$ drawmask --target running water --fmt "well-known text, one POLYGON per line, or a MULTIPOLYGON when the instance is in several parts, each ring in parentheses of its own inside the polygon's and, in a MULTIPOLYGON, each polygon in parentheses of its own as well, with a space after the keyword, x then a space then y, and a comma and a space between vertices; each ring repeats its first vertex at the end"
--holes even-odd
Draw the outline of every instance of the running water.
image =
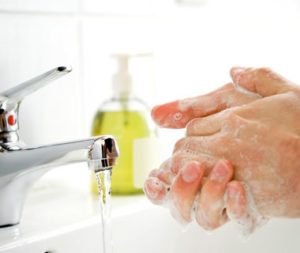
POLYGON ((109 170, 95 171, 95 173, 98 189, 100 204, 101 221, 102 225, 102 253, 113 253, 112 233, 111 228, 111 210, 110 195, 111 173, 111 169, 107 169, 109 170))

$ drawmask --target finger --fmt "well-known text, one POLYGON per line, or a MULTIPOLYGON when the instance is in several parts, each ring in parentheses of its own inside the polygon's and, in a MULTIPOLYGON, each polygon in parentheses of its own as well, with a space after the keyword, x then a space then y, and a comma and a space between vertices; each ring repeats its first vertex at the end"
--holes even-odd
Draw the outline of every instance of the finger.
POLYGON ((240 122, 241 118, 239 116, 241 112, 245 111, 245 109, 243 108, 249 108, 249 106, 246 107, 237 107, 222 111, 208 116, 191 120, 186 126, 186 135, 189 136, 205 136, 214 135, 218 133, 223 129, 230 129, 235 126, 235 123, 240 122))
POLYGON ((247 202, 245 190, 243 187, 243 184, 239 181, 232 181, 227 185, 226 196, 227 196, 226 201, 227 213, 230 219, 237 220, 241 220, 247 217, 247 202))
POLYGON ((205 155, 198 154, 196 155, 178 152, 178 153, 172 155, 172 157, 168 159, 164 162, 161 164, 159 169, 155 169, 150 172, 149 177, 154 177, 158 179, 160 181, 167 186, 169 186, 173 183, 174 179, 179 172, 182 167, 189 163, 194 162, 204 163, 208 165, 215 164, 216 159, 212 157, 205 155))
POLYGON ((171 170, 174 175, 178 174, 183 167, 187 164, 194 161, 199 163, 205 165, 205 175, 208 175, 211 170, 216 163, 219 159, 219 158, 212 155, 207 154, 196 151, 186 149, 182 149, 182 150, 178 149, 175 153, 173 153, 171 160, 172 161, 171 170))
POLYGON ((264 97, 282 93, 289 91, 293 89, 290 81, 284 78, 270 69, 268 68, 242 68, 236 67, 231 69, 230 73, 233 81, 235 84, 247 90, 258 94, 264 97))
POLYGON ((226 201, 227 209, 227 213, 230 219, 234 221, 243 235, 247 236, 255 231, 259 227, 266 223, 267 219, 264 218, 257 210, 255 206, 254 201, 251 194, 249 190, 243 182, 237 181, 233 181, 228 184, 226 192, 227 199, 226 201))
POLYGON ((175 210, 173 210, 173 216, 178 219, 182 219, 187 222, 191 222, 191 214, 194 200, 197 193, 200 187, 201 181, 204 175, 205 168, 197 162, 191 162, 184 166, 176 178, 170 192, 173 203, 175 210))
POLYGON ((229 153, 228 147, 232 148, 234 142, 228 143, 229 139, 228 134, 227 134, 222 131, 213 135, 199 136, 188 136, 179 140, 175 145, 173 152, 173 154, 179 153, 186 154, 192 156, 202 155, 206 155, 209 157, 227 157, 229 153))
POLYGON ((176 101, 169 103, 157 106, 152 109, 152 118, 159 126, 169 128, 181 128, 185 127, 188 122, 192 119, 206 116, 224 110, 224 109, 248 103, 258 98, 251 96, 247 94, 242 93, 235 89, 233 85, 230 83, 212 92, 205 95, 176 101))
POLYGON ((225 160, 221 160, 216 164, 211 173, 209 177, 206 181, 201 190, 201 193, 199 203, 196 207, 195 215, 197 221, 199 225, 206 229, 210 230, 215 229, 224 224, 228 219, 227 215, 225 211, 225 206, 224 199, 226 188, 227 183, 231 180, 233 173, 233 169, 229 161, 225 160))
POLYGON ((163 169, 158 169, 151 171, 152 172, 148 175, 151 177, 155 177, 159 179, 161 181, 167 185, 170 185, 172 183, 173 179, 175 176, 175 174, 171 171, 163 169))
POLYGON ((144 191, 149 200, 153 203, 159 205, 163 204, 165 202, 168 189, 160 180, 155 177, 150 177, 145 181, 144 186, 144 191))
POLYGON ((145 182, 144 187, 144 191, 146 195, 153 203, 157 204, 161 204, 165 201, 167 193, 170 191, 170 186, 172 183, 176 174, 173 173, 171 169, 172 161, 172 159, 169 159, 162 163, 159 169, 155 169, 151 171, 148 178, 145 182))
POLYGON ((223 119, 222 114, 218 113, 216 114, 211 115, 201 118, 197 118, 190 121, 186 126, 186 135, 189 136, 202 136, 213 135, 221 131, 223 122, 222 117, 223 119))
POLYGON ((157 178, 164 183, 164 184, 169 185, 173 182, 173 180, 177 173, 174 173, 172 169, 172 165, 173 161, 171 157, 170 159, 169 159, 162 163, 159 169, 155 169, 150 172, 149 177, 155 177, 157 178))
POLYGON ((149 177, 146 181, 144 185, 144 191, 147 196, 153 203, 158 204, 163 204, 171 187, 171 184, 173 184, 175 178, 182 168, 186 166, 186 164, 196 162, 200 164, 205 164, 205 168, 206 168, 205 172, 206 176, 211 170, 211 169, 215 164, 218 158, 204 154, 194 154, 183 152, 179 152, 174 154, 171 158, 167 160, 161 165, 159 169, 152 170, 149 175, 149 177))

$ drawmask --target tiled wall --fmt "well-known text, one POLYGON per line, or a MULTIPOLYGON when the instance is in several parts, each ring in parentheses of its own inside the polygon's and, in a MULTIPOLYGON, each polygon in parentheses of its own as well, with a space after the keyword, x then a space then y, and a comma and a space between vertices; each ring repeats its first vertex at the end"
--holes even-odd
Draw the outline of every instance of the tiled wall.
POLYGON ((206 0, 206 4, 198 6, 177 6, 173 0, 62 0, 58 1, 20 0, 0 0, 0 91, 5 89, 59 65, 72 65, 73 72, 30 96, 23 101, 21 108, 21 136, 28 144, 40 144, 84 137, 88 135, 93 114, 101 102, 111 94, 110 80, 113 69, 111 54, 117 52, 152 52, 154 56, 152 63, 154 76, 146 75, 140 79, 137 88, 137 93, 151 104, 207 92, 229 81, 228 69, 233 65, 270 66, 300 84, 299 60, 300 56, 300 10, 299 1, 293 0, 237 1, 206 0))

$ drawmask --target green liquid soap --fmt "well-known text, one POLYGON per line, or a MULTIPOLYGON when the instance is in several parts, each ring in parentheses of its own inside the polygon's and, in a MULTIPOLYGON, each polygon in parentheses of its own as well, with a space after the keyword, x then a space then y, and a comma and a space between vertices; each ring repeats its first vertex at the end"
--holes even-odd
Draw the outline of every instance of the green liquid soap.
MULTIPOLYGON (((92 131, 92 135, 103 135, 107 134, 112 135, 116 138, 120 151, 120 155, 118 158, 117 163, 114 167, 112 173, 111 188, 112 194, 135 194, 142 193, 142 188, 137 188, 134 184, 134 171, 133 167, 134 147, 134 141, 137 139, 150 137, 154 135, 149 126, 147 120, 147 116, 145 111, 135 111, 121 110, 119 111, 99 111, 96 115, 93 122, 92 131)), ((98 194, 98 188, 94 180, 92 180, 91 189, 93 193, 98 194)))
MULTIPOLYGON (((133 57, 139 57, 138 55, 118 54, 113 56, 117 61, 117 72, 113 75, 112 82, 112 88, 113 92, 112 97, 101 105, 94 118, 91 132, 93 136, 102 135, 113 135, 116 139, 119 148, 120 154, 115 165, 112 170, 111 187, 112 194, 121 195, 135 194, 142 193, 143 184, 150 171, 157 166, 157 150, 159 146, 155 137, 155 128, 150 119, 150 114, 149 109, 145 103, 134 95, 131 75, 129 69, 129 60, 133 57)), ((91 191, 96 194, 98 193, 95 177, 95 175, 92 175, 91 184, 91 191)))

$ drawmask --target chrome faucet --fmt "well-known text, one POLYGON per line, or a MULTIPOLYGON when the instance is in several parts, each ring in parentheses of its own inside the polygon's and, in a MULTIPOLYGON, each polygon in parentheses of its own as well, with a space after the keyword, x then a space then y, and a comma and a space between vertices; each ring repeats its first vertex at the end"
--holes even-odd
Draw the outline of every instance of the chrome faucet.
POLYGON ((97 172, 103 170, 111 170, 118 156, 118 148, 115 139, 111 136, 102 136, 81 140, 36 147, 27 147, 24 143, 19 140, 18 131, 19 126, 18 119, 19 108, 23 98, 33 92, 50 82, 70 72, 72 68, 64 67, 58 67, 16 86, 0 94, 0 228, 15 225, 20 222, 23 206, 27 193, 34 182, 51 168, 56 166, 74 162, 87 161, 93 164, 93 169, 97 172))

